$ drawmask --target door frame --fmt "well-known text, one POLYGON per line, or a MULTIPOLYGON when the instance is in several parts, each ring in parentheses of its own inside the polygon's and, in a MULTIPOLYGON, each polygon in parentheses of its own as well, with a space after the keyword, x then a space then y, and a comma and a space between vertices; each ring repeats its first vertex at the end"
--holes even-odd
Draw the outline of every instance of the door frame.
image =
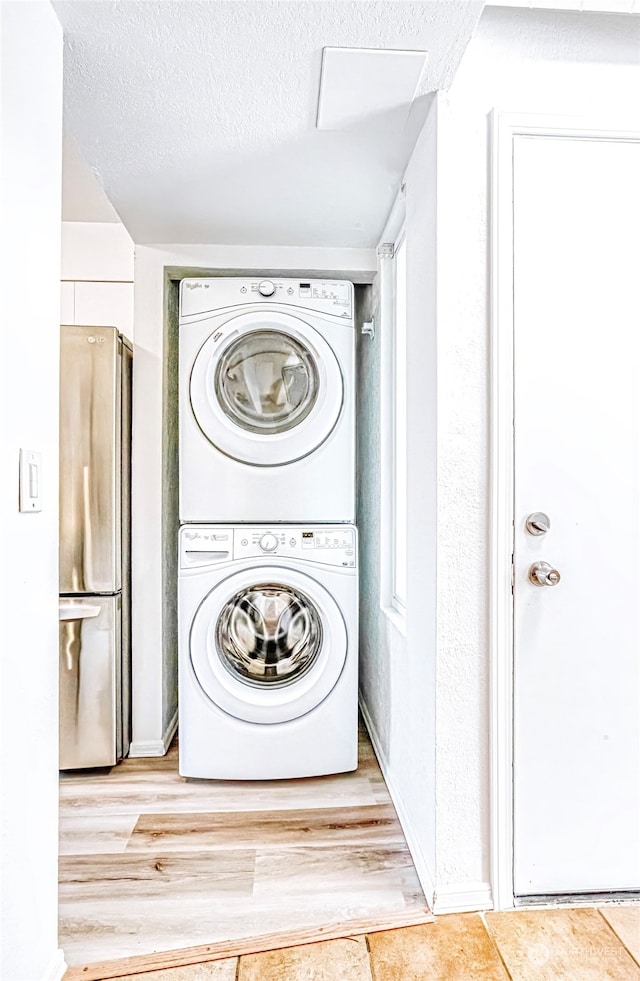
POLYGON ((513 258, 513 140, 520 136, 557 137, 596 140, 640 141, 640 130, 613 128, 609 122, 582 117, 509 113, 494 109, 490 116, 490 191, 489 212, 490 234, 489 329, 490 439, 490 751, 490 874, 494 909, 505 909, 515 906, 513 879, 513 753, 514 731, 513 703, 514 633, 513 598, 514 504, 514 335, 513 258))

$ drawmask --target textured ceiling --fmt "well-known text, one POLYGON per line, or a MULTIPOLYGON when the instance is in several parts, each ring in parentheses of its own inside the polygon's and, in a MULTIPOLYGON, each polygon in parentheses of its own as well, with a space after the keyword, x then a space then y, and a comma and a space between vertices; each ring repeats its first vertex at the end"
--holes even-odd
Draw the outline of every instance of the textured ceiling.
POLYGON ((376 243, 433 91, 448 86, 478 21, 484 0, 397 0, 316 2, 312 0, 244 0, 108 2, 55 0, 53 5, 65 31, 65 124, 136 243, 203 243, 368 246, 376 243), (340 131, 317 131, 315 122, 322 50, 324 46, 427 49, 427 63, 408 122, 400 129, 392 111, 378 114, 340 131))

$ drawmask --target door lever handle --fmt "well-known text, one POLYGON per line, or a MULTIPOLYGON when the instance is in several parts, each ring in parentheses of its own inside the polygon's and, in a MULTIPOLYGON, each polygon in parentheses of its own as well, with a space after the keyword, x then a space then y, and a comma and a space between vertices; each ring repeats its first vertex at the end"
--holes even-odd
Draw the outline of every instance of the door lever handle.
POLYGON ((555 569, 547 562, 542 561, 534 563, 530 568, 528 578, 534 585, 541 586, 555 586, 560 582, 561 578, 559 571, 555 569))

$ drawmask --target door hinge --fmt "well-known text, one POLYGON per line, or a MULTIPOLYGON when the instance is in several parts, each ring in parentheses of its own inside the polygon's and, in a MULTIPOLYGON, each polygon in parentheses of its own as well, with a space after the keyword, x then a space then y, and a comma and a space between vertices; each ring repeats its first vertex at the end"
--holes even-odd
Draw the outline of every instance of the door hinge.
POLYGON ((514 594, 515 578, 515 572, 514 553, 512 553, 511 560, 511 589, 512 595, 514 594))
POLYGON ((395 248, 393 243, 383 243, 378 246, 377 250, 377 254, 378 258, 393 258, 395 254, 395 248))

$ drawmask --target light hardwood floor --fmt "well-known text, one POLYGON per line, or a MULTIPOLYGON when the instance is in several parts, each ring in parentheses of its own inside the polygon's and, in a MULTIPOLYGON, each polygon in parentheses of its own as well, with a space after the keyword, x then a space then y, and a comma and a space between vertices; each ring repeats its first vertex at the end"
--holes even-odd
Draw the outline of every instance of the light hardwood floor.
POLYGON ((240 784, 182 780, 178 775, 176 746, 161 760, 127 760, 109 772, 61 775, 60 941, 70 967, 64 981, 132 978, 136 981, 640 981, 640 904, 612 904, 600 908, 550 909, 430 917, 398 823, 365 731, 361 732, 360 767, 355 773, 307 780, 240 784))
MULTIPOLYGON (((60 775, 60 942, 71 970, 68 977, 101 978, 119 975, 118 959, 128 958, 128 971, 205 959, 225 947, 231 954, 247 948, 248 938, 272 937, 266 946, 413 923, 427 923, 431 918, 399 824, 365 730, 361 730, 359 767, 357 772, 305 780, 250 783, 184 780, 178 774, 176 745, 164 759, 126 760, 109 771, 60 775), (187 948, 187 957, 162 957, 163 953, 187 948)), ((224 971, 222 966, 205 970, 224 971)))

